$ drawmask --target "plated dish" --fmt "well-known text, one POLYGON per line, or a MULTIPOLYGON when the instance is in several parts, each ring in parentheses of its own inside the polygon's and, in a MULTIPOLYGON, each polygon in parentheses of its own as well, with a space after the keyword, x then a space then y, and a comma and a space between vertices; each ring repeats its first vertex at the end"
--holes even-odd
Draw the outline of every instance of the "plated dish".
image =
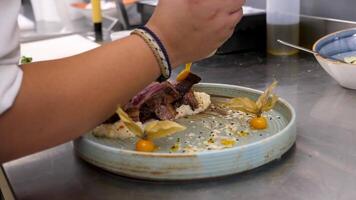
MULTIPOLYGON (((241 172, 257 167, 279 158, 294 144, 296 138, 295 121, 295 114, 293 109, 287 102, 282 99, 275 101, 275 105, 272 109, 262 113, 267 122, 268 126, 262 129, 251 128, 250 120, 256 117, 253 113, 232 109, 226 105, 233 99, 237 97, 249 98, 255 103, 260 96, 265 93, 251 89, 237 86, 205 83, 203 84, 193 84, 192 90, 197 93, 204 93, 210 95, 211 105, 202 112, 182 117, 174 118, 174 122, 185 128, 178 131, 153 140, 155 147, 152 152, 137 151, 137 143, 141 138, 131 135, 118 139, 114 139, 95 135, 90 133, 75 141, 75 148, 79 156, 90 163, 115 173, 122 175, 144 179, 163 180, 182 180, 215 177, 241 172)), ((122 109, 126 114, 128 109, 122 109)))
POLYGON ((92 133, 95 137, 117 140, 131 139, 136 140, 134 150, 145 152, 152 152, 160 150, 160 146, 156 145, 153 141, 167 137, 172 140, 174 134, 184 131, 188 128, 179 123, 187 124, 186 121, 190 121, 188 127, 199 127, 199 129, 186 134, 191 138, 182 144, 180 138, 176 138, 176 142, 171 147, 169 153, 177 152, 184 153, 198 152, 208 150, 214 150, 234 147, 240 139, 256 132, 262 136, 264 130, 268 128, 268 124, 279 120, 280 116, 272 116, 272 113, 267 111, 272 110, 279 98, 273 93, 273 89, 277 86, 276 80, 259 96, 257 100, 242 96, 233 98, 212 96, 204 92, 194 91, 193 86, 200 82, 201 78, 190 72, 190 68, 191 64, 188 64, 184 70, 177 77, 175 82, 167 81, 160 83, 156 82, 151 84, 131 99, 129 103, 122 107, 119 106, 115 114, 93 130, 92 133), (194 138, 195 134, 199 136, 194 138))

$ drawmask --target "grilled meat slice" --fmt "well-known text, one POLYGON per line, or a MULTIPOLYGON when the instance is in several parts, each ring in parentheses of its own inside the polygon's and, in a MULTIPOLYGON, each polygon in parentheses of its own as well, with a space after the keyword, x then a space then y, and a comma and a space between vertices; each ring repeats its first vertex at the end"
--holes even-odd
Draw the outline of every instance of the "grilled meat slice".
POLYGON ((172 106, 173 101, 174 102, 181 97, 178 92, 170 82, 164 82, 162 83, 156 83, 150 87, 145 89, 146 91, 141 92, 140 94, 133 99, 130 103, 126 105, 125 109, 129 115, 133 120, 138 121, 144 122, 150 119, 161 119, 159 120, 173 119, 176 114, 175 110, 172 106))
POLYGON ((177 82, 174 86, 175 89, 179 92, 180 96, 180 98, 184 98, 182 97, 191 90, 192 86, 200 82, 201 80, 202 79, 198 76, 192 73, 190 73, 186 79, 180 82, 177 82))
MULTIPOLYGON (((148 86, 134 97, 133 97, 129 103, 125 105, 124 109, 128 114, 134 121, 140 121, 144 123, 148 120, 153 119, 166 120, 170 120, 174 119, 177 113, 175 109, 183 104, 190 105, 194 109, 198 108, 198 103, 194 96, 194 94, 191 89, 193 85, 201 81, 200 77, 194 74, 190 73, 186 79, 180 82, 173 84, 167 81, 162 83, 157 82, 153 83, 148 86)), ((119 117, 115 114, 103 123, 114 123, 118 121, 119 117)))

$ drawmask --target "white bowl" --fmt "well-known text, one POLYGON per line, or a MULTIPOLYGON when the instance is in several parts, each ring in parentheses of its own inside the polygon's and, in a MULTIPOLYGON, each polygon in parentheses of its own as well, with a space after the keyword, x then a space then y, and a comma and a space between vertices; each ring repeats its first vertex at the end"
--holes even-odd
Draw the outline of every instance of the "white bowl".
POLYGON ((356 89, 356 64, 349 64, 338 61, 339 60, 344 60, 345 57, 356 56, 356 29, 350 29, 344 30, 327 35, 316 42, 312 49, 320 54, 315 56, 317 60, 320 64, 327 72, 331 76, 343 87, 352 89, 356 89))

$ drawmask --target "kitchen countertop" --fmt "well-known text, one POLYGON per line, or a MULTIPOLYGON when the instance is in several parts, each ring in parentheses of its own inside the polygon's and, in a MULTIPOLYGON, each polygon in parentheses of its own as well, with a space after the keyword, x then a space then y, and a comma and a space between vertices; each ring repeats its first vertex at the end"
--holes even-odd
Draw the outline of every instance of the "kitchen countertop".
POLYGON ((201 181, 179 182, 151 182, 132 179, 111 174, 86 163, 75 156, 72 143, 68 143, 46 151, 4 164, 3 168, 14 195, 17 199, 77 199, 122 199, 171 199, 198 200, 235 199, 243 200, 260 199, 286 199, 291 200, 298 199, 307 199, 320 200, 337 199, 341 200, 356 199, 356 123, 355 119, 356 107, 356 91, 340 87, 319 65, 312 56, 304 54, 287 58, 271 57, 265 57, 256 53, 242 53, 233 55, 219 56, 197 63, 193 67, 193 71, 202 76, 204 82, 225 83, 263 89, 274 79, 279 80, 279 86, 276 90, 277 94, 291 103, 297 111, 297 131, 298 135, 296 145, 282 158, 267 165, 251 171, 221 178, 201 181))

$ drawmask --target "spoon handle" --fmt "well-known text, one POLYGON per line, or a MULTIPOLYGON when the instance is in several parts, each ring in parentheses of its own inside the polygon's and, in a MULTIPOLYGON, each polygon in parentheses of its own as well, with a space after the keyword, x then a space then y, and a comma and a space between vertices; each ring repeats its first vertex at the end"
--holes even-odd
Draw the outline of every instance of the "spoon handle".
POLYGON ((315 52, 306 48, 305 48, 292 44, 278 39, 277 41, 282 44, 290 47, 304 51, 312 54, 316 55, 319 54, 315 52))

